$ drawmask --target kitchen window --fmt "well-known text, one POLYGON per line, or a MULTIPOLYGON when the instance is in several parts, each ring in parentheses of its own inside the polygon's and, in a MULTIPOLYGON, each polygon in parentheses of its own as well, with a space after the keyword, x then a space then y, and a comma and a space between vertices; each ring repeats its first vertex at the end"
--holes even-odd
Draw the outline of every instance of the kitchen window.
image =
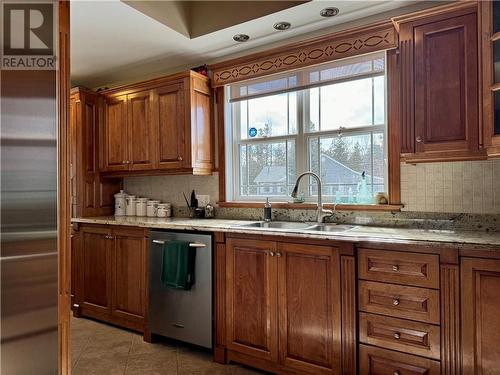
MULTIPOLYGON (((238 83, 226 86, 225 122, 226 126, 226 193, 229 201, 264 201, 267 196, 274 201, 289 201, 298 174, 310 170, 321 176, 326 202, 349 203, 358 203, 358 185, 363 173, 372 196, 379 192, 387 192, 386 101, 386 64, 385 53, 376 53, 337 61, 299 70, 238 83)), ((305 179, 307 183, 300 187, 306 201, 316 200, 317 188, 314 179, 305 179)))

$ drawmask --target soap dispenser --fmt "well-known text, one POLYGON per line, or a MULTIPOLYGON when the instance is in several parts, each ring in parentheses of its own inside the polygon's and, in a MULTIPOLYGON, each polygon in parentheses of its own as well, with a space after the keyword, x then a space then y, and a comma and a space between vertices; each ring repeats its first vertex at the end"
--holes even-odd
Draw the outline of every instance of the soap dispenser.
POLYGON ((366 175, 364 171, 363 171, 361 175, 360 181, 358 185, 358 203, 364 204, 368 204, 372 203, 372 199, 373 200, 366 182, 366 175))
POLYGON ((270 222, 272 218, 272 207, 268 197, 266 198, 266 202, 264 206, 264 221, 266 222, 270 222))

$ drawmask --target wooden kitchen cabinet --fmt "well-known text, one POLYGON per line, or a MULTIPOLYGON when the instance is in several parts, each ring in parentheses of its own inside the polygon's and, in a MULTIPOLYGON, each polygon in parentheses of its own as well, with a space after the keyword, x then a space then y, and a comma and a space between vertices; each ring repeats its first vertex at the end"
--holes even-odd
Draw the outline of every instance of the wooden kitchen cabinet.
POLYGON ((157 103, 157 110, 156 114, 158 119, 157 142, 158 148, 155 168, 163 170, 176 169, 181 169, 184 165, 189 154, 190 146, 186 142, 186 135, 190 130, 185 128, 186 121, 186 117, 183 82, 179 82, 174 84, 164 86, 154 90, 154 96, 157 103))
POLYGON ((81 225, 75 229, 77 241, 72 241, 72 282, 74 279, 74 296, 73 311, 76 316, 86 316, 135 330, 145 331, 147 323, 147 237, 145 231, 141 228, 118 227, 114 228, 104 225, 81 225))
POLYGON ((278 358, 277 303, 277 272, 276 243, 256 240, 234 239, 228 239, 226 246, 227 250, 226 259, 227 265, 226 270, 226 285, 227 348, 253 357, 276 362, 278 358))
POLYGON ((102 143, 101 145, 102 151, 102 158, 104 165, 104 170, 109 171, 119 171, 128 170, 129 156, 128 148, 127 113, 127 95, 114 95, 104 97, 103 101, 103 110, 104 114, 102 143))
POLYGON ((128 153, 127 162, 129 170, 149 170, 154 169, 154 161, 155 148, 151 146, 151 142, 155 137, 155 129, 152 111, 152 93, 148 90, 127 95, 127 127, 126 140, 128 143, 128 153))
POLYGON ((120 190, 121 183, 120 179, 104 179, 99 175, 98 154, 98 143, 100 119, 98 106, 99 96, 95 93, 89 90, 81 88, 71 90, 70 103, 70 129, 69 133, 70 143, 70 155, 71 217, 77 217, 111 215, 114 208, 114 194, 120 190))
POLYGON ((485 159, 487 154, 479 148, 479 87, 478 64, 477 9, 476 3, 463 3, 457 5, 454 10, 444 12, 432 10, 396 18, 395 21, 400 30, 400 51, 402 108, 402 152, 406 162, 485 159))
POLYGON ((462 338, 462 374, 500 374, 500 260, 463 258, 461 262, 461 290, 462 312, 461 320, 462 338))
MULTIPOLYGON (((340 270, 338 249, 330 246, 321 246, 237 238, 229 238, 226 243, 226 327, 227 337, 226 344, 229 351, 255 360, 258 367, 260 361, 266 361, 268 368, 276 371, 283 370, 306 374, 336 374, 340 372, 341 350, 340 270)), ((250 359, 247 364, 253 365, 250 359)))
POLYGON ((341 344, 340 277, 339 255, 337 250, 331 247, 288 243, 278 243, 277 254, 278 263, 279 349, 279 360, 280 364, 299 373, 322 374, 340 374, 341 344))
POLYGON ((76 280, 75 291, 75 300, 77 305, 78 315, 87 316, 98 319, 107 320, 109 316, 111 299, 111 287, 109 275, 111 268, 111 241, 110 243, 111 230, 107 227, 95 227, 85 226, 80 229, 81 233, 80 247, 73 250, 73 252, 78 254, 75 260, 79 260, 78 264, 74 265, 75 273, 73 276, 76 280))
POLYGON ((148 302, 146 300, 146 272, 148 259, 147 258, 147 249, 146 238, 142 229, 135 230, 131 228, 124 229, 121 228, 113 230, 113 241, 111 253, 111 316, 142 324, 146 315, 146 306, 148 302))
POLYGON ((482 102, 483 142, 489 157, 500 157, 500 50, 500 26, 498 20, 500 13, 500 3, 497 1, 480 1, 478 5, 480 14, 479 21, 481 57, 482 89, 482 102))
POLYGON ((205 175, 213 173, 213 144, 214 140, 211 117, 211 92, 208 78, 190 70, 189 72, 138 83, 100 92, 104 118, 100 148, 102 156, 101 171, 108 176, 118 176, 158 174, 192 174, 205 175))

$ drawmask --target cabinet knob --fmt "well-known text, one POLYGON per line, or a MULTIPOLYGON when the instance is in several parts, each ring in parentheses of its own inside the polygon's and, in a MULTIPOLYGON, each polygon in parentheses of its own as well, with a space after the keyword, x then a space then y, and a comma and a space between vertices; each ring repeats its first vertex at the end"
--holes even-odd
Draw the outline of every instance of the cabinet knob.
POLYGON ((277 252, 276 255, 277 257, 281 257, 283 255, 279 252, 277 252))
POLYGON ((394 339, 399 340, 400 338, 400 333, 396 332, 393 334, 394 339))
POLYGON ((416 139, 416 141, 417 143, 421 143, 422 141, 422 137, 421 136, 417 136, 416 139))
POLYGON ((393 375, 400 375, 400 372, 399 371, 395 371, 394 370, 393 375))
POLYGON ((272 250, 270 253, 271 258, 272 257, 276 256, 275 255, 275 254, 272 250))
POLYGON ((399 299, 396 298, 392 300, 394 301, 392 302, 394 306, 398 306, 400 303, 399 299))
POLYGON ((399 270, 399 266, 398 265, 394 265, 393 264, 392 269, 394 272, 398 272, 399 270))
POLYGON ((177 159, 178 161, 182 161, 183 160, 182 156, 178 156, 177 159))

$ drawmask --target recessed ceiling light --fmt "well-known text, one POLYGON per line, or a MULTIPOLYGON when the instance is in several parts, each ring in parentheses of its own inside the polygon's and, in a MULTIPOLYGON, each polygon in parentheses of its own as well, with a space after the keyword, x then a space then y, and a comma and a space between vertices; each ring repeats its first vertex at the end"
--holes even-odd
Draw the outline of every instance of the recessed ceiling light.
POLYGON ((332 17, 338 15, 339 11, 339 9, 335 7, 329 7, 325 8, 320 11, 320 15, 323 17, 332 17))
POLYGON ((290 29, 291 25, 289 22, 278 22, 273 25, 274 29, 281 31, 290 29))
POLYGON ((249 40, 250 39, 249 35, 243 34, 237 34, 233 36, 233 40, 237 42, 245 42, 249 40))

